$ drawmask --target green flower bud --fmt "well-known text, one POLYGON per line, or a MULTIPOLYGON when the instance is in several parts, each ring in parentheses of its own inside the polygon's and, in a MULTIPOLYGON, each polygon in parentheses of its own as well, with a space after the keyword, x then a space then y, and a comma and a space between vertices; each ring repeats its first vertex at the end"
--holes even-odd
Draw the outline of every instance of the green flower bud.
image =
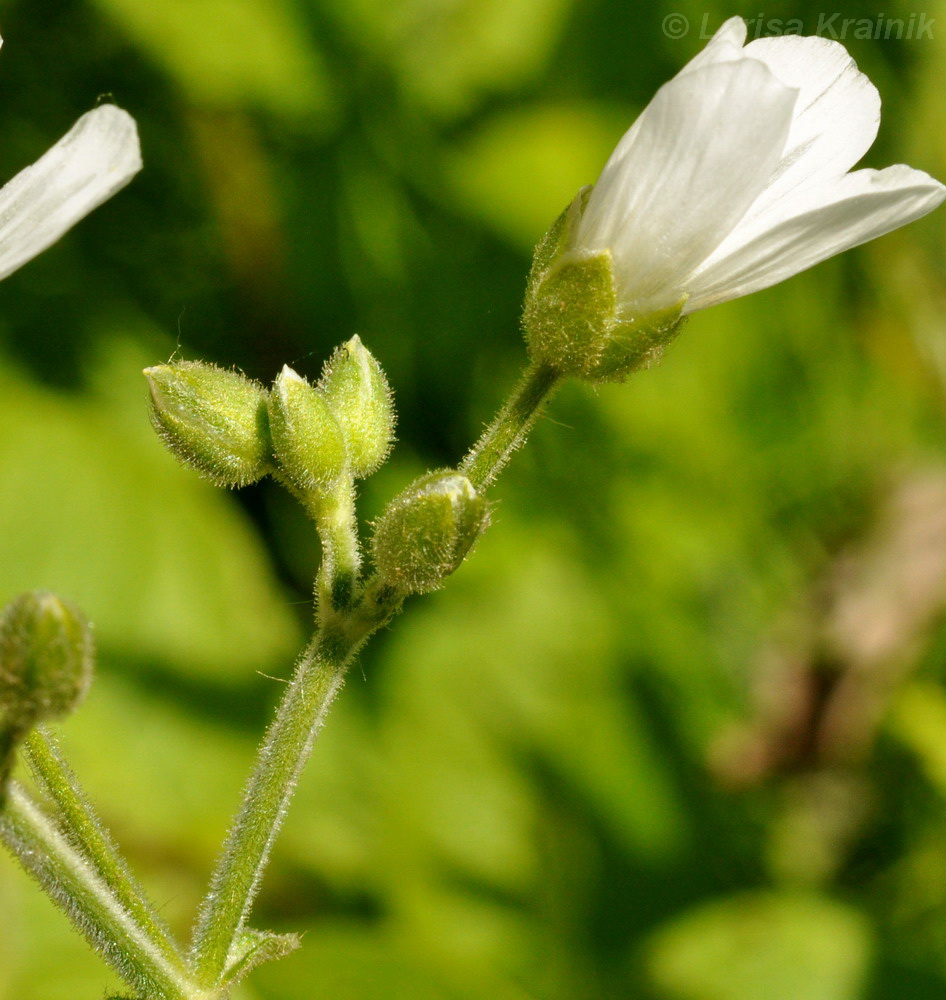
POLYGON ((670 307, 638 316, 618 300, 611 251, 589 251, 575 244, 575 234, 591 190, 585 187, 564 212, 536 248, 527 288, 523 319, 528 347, 534 360, 550 364, 562 372, 591 382, 621 381, 632 372, 655 362, 682 328, 685 297, 670 307))
POLYGON ((256 481, 271 471, 271 448, 267 426, 266 391, 261 385, 234 371, 225 370, 203 362, 179 362, 145 369, 152 397, 152 423, 164 442, 179 460, 192 466, 216 484, 225 487, 241 487, 256 481))
POLYGON ((8 605, 0 616, 0 708, 5 722, 25 726, 67 715, 81 702, 92 680, 93 648, 90 627, 80 611, 54 594, 43 592, 32 592, 20 596, 8 605))
POLYGON ((394 586, 407 593, 423 593, 438 589, 445 578, 457 569, 489 521, 485 502, 465 476, 450 470, 429 473, 418 479, 391 502, 377 524, 373 541, 373 553, 376 568, 394 586))
POLYGON ((275 455, 281 468, 292 485, 305 494, 326 489, 338 480, 347 467, 346 445, 343 433, 323 394, 288 366, 284 367, 275 381, 269 400, 270 427, 275 455))
POLYGON ((89 625, 77 609, 52 593, 34 592, 22 595, 9 604, 0 615, 0 786, 8 773, 13 752, 31 728, 41 722, 66 716, 78 706, 90 686, 93 666, 93 646, 89 625))
POLYGON ((358 479, 375 472, 388 456, 394 437, 395 416, 391 391, 380 365, 356 335, 338 348, 327 362, 318 386, 339 424, 346 440, 350 471, 358 479))

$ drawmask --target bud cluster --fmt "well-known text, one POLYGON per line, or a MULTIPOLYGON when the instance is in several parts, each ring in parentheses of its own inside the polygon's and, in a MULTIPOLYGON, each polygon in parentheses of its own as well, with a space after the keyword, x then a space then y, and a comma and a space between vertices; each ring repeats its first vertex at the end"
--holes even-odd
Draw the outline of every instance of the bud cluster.
POLYGON ((152 422, 169 449, 180 459, 220 486, 243 487, 273 472, 302 494, 330 490, 344 474, 358 479, 375 471, 385 459, 393 442, 394 414, 391 392, 378 362, 356 336, 336 350, 327 363, 318 384, 312 385, 286 365, 270 391, 239 373, 201 362, 177 362, 145 369, 152 397, 152 422))

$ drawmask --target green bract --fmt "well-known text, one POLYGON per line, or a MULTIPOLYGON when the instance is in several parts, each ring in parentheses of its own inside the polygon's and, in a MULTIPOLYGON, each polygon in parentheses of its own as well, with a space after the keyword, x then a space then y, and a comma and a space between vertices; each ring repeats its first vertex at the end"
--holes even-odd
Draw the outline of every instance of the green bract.
POLYGON ((267 424, 266 391, 261 385, 234 371, 225 370, 204 362, 179 362, 145 369, 151 392, 153 425, 170 450, 180 459, 220 486, 241 487, 256 481, 271 471, 271 448, 267 424))
POLYGON ((288 366, 284 366, 273 387, 269 400, 270 428, 274 451, 280 467, 292 485, 304 494, 323 491, 332 486, 347 469, 347 456, 345 439, 340 425, 323 394, 288 366))
POLYGON ((654 362, 682 327, 685 297, 672 307, 640 317, 624 312, 617 298, 610 250, 594 253, 572 247, 572 238, 591 189, 584 188, 556 221, 536 249, 526 292, 523 320, 528 347, 534 360, 552 365, 562 373, 593 382, 621 381, 634 371, 654 362))
POLYGON ((465 476, 450 470, 429 473, 417 480, 390 503, 378 523, 373 542, 374 561, 378 570, 387 581, 404 593, 425 593, 439 588, 445 578, 458 568, 487 523, 486 503, 465 476))
POLYGON ((342 430, 346 442, 350 473, 357 479, 374 473, 386 458, 393 442, 395 417, 391 392, 381 366, 356 335, 337 349, 327 363, 318 386, 342 430))

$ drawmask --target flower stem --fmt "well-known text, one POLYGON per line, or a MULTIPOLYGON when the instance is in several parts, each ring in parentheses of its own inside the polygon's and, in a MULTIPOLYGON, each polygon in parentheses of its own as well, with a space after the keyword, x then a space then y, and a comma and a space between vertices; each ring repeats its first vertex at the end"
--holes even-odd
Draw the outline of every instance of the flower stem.
POLYGON ((316 524, 323 550, 323 557, 317 584, 320 623, 324 625, 333 612, 349 608, 355 599, 361 561, 354 501, 354 484, 351 476, 345 476, 332 491, 307 498, 306 505, 316 524))
POLYGON ((24 743, 23 749, 40 789, 50 797, 58 809, 57 820, 66 839, 82 857, 170 964, 183 968, 183 959, 167 926, 151 904, 144 890, 132 874, 91 804, 71 768, 62 756, 51 736, 42 727, 31 732, 24 743))
POLYGON ((196 986, 181 966, 169 960, 163 951, 138 924, 94 869, 53 822, 18 784, 11 782, 0 818, 0 838, 17 858, 25 870, 36 879, 109 965, 140 995, 153 1000, 209 1000, 211 995, 196 986))
POLYGON ((238 940, 259 887, 260 880, 300 774, 330 706, 341 687, 348 664, 373 627, 357 627, 318 633, 306 650, 261 747, 240 810, 224 846, 199 917, 192 948, 192 964, 201 983, 210 989, 223 982, 233 945, 238 940))
POLYGON ((491 485, 517 449, 524 443, 542 408, 562 382, 564 376, 557 368, 544 363, 533 363, 526 371, 504 406, 461 463, 458 469, 467 476, 478 491, 491 485))

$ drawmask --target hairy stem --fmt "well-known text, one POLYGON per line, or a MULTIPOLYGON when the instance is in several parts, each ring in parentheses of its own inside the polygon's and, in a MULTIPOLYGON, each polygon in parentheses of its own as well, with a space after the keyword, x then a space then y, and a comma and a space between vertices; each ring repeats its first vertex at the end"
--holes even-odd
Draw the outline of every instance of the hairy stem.
POLYGON ((62 756, 53 739, 43 728, 33 731, 25 741, 23 749, 40 789, 54 802, 58 810, 57 820, 64 835, 131 917, 141 928, 170 964, 183 968, 183 960, 167 926, 155 910, 143 888, 134 877, 95 811, 71 768, 62 756))
POLYGON ((320 622, 324 625, 333 612, 349 608, 355 599, 361 562, 356 516, 354 506, 354 484, 351 476, 345 476, 332 491, 318 496, 307 502, 307 507, 316 523, 323 550, 323 558, 317 581, 317 587, 320 622))
POLYGON ((185 970, 168 959, 161 946, 155 943, 114 895, 99 875, 53 822, 18 784, 11 782, 3 810, 0 814, 0 838, 30 875, 34 877, 115 972, 139 994, 152 1000, 209 1000, 210 995, 191 982, 185 970))
POLYGON ((562 382, 563 376, 555 367, 545 364, 531 364, 503 407, 459 466, 459 470, 467 476, 477 490, 482 490, 492 484, 514 453, 525 441, 543 407, 562 382))
POLYGON ((224 978, 234 943, 238 940, 256 895, 263 872, 297 782, 329 708, 342 685, 347 666, 373 627, 363 626, 330 635, 318 634, 302 657, 262 745, 239 812, 229 834, 199 916, 192 949, 192 963, 201 982, 206 987, 218 986, 224 978))

